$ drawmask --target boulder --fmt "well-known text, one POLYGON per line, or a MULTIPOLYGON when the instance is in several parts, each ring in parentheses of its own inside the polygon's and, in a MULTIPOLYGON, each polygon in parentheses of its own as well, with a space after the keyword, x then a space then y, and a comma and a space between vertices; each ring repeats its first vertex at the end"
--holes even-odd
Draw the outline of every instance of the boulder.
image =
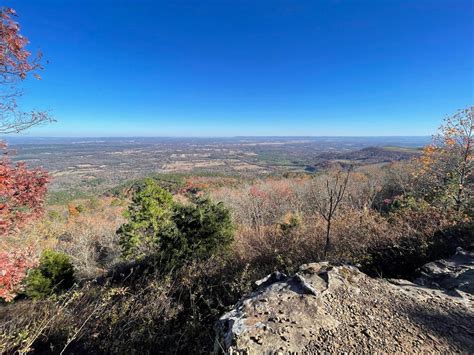
POLYGON ((220 318, 216 325, 215 351, 220 352, 244 354, 274 353, 365 352, 474 352, 474 343, 472 297, 455 297, 441 290, 430 289, 404 280, 391 281, 371 278, 350 265, 333 265, 326 262, 303 265, 295 275, 289 276, 279 273, 274 273, 259 281, 255 291, 238 302, 236 306, 220 318))
POLYGON ((460 291, 465 292, 470 294, 474 294, 474 252, 470 252, 466 251, 461 248, 458 248, 455 255, 448 259, 443 259, 426 264, 421 268, 420 277, 415 280, 415 283, 424 286, 440 288, 450 291, 454 294, 460 295, 460 291))

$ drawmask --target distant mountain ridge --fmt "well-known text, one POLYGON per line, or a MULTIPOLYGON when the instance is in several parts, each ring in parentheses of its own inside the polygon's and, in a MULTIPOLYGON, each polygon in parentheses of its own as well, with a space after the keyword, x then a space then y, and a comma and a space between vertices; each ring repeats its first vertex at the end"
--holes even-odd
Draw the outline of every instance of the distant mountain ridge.
POLYGON ((386 163, 397 161, 408 160, 420 154, 421 154, 421 148, 409 148, 388 146, 386 147, 368 147, 357 150, 344 152, 326 152, 318 155, 315 167, 321 168, 336 164, 343 166, 350 165, 386 163))

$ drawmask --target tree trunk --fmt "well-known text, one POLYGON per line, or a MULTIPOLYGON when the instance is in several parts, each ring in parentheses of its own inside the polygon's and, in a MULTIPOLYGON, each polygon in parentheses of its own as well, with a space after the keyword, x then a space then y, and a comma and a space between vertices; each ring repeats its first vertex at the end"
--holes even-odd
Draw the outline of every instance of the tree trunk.
POLYGON ((328 252, 330 248, 330 235, 331 221, 330 218, 327 222, 326 239, 325 247, 324 252, 324 258, 326 259, 328 252))
POLYGON ((465 151, 464 151, 460 174, 460 178, 459 185, 456 198, 456 211, 460 211, 462 203, 462 197, 464 190, 464 186, 466 175, 466 168, 468 163, 468 159, 471 147, 470 146, 470 142, 468 142, 465 151))

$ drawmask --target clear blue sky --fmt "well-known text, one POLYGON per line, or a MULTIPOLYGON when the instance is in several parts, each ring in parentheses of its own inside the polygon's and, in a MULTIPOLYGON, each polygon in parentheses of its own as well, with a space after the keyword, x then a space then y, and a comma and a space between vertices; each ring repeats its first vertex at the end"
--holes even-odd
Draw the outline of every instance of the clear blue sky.
POLYGON ((22 101, 25 108, 49 108, 59 122, 29 131, 29 135, 80 136, 224 136, 247 135, 428 135, 434 132, 445 115, 473 103, 474 61, 473 0, 377 0, 367 1, 229 0, 201 1, 181 0, 157 1, 19 0, 3 2, 17 10, 24 34, 31 39, 31 50, 40 48, 49 62, 42 74, 43 81, 31 80, 25 83, 26 95, 22 101))

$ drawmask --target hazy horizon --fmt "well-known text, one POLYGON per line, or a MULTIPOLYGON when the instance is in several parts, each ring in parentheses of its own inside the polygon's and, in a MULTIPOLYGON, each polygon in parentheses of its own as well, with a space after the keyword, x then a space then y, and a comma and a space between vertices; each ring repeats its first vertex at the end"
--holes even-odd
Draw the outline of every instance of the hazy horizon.
POLYGON ((5 140, 40 139, 99 139, 201 139, 234 139, 257 138, 298 138, 302 139, 307 138, 307 139, 328 138, 365 138, 369 139, 374 138, 421 138, 423 139, 432 137, 432 135, 238 135, 204 136, 156 136, 152 135, 148 136, 94 136, 49 136, 39 136, 27 135, 21 134, 23 135, 10 135, 0 136, 0 139, 5 140))

